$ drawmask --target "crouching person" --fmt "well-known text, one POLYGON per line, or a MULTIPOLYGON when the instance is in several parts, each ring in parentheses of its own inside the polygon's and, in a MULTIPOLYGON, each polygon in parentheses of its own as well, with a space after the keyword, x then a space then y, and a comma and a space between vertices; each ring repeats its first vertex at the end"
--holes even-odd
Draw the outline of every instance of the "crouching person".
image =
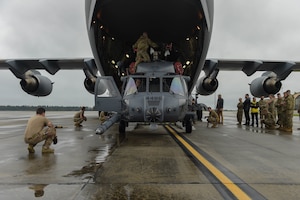
POLYGON ((213 110, 212 109, 211 107, 208 107, 209 115, 207 120, 208 124, 211 123, 213 124, 211 128, 216 128, 218 123, 219 123, 219 117, 217 113, 213 110))
POLYGON ((45 116, 45 109, 41 107, 39 107, 36 111, 36 115, 32 117, 28 120, 27 126, 25 132, 25 139, 24 137, 25 143, 29 144, 28 145, 28 149, 29 153, 35 153, 34 147, 39 143, 43 141, 45 141, 42 148, 42 153, 54 153, 54 149, 51 149, 50 146, 53 141, 55 145, 57 140, 56 135, 56 130, 52 123, 45 116))
POLYGON ((263 110, 262 113, 265 117, 265 118, 261 120, 261 124, 265 124, 265 127, 268 129, 275 129, 275 121, 273 116, 272 113, 267 110, 263 110))
POLYGON ((87 119, 84 114, 85 110, 85 109, 84 105, 83 107, 81 107, 80 111, 75 113, 74 118, 73 116, 73 120, 75 123, 74 125, 77 127, 82 127, 81 123, 84 121, 87 121, 87 119))

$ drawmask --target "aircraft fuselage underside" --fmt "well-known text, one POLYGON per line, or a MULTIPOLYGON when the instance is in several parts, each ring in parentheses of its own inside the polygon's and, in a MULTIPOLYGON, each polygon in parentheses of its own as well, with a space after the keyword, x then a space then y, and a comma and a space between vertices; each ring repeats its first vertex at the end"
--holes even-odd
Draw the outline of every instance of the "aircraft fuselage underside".
MULTIPOLYGON (((158 45, 154 49, 158 56, 158 60, 181 63, 184 70, 182 75, 189 76, 191 80, 188 84, 189 91, 195 84, 203 66, 208 49, 212 26, 210 17, 213 11, 213 1, 201 0, 186 0, 182 1, 164 0, 153 0, 149 1, 133 0, 101 0, 93 1, 91 0, 87 2, 87 20, 89 37, 96 64, 99 71, 102 76, 112 76, 120 92, 122 83, 121 77, 128 75, 126 70, 130 65, 136 61, 136 53, 133 45, 145 31, 151 40, 158 45)), ((153 55, 151 54, 151 61, 153 61, 153 55)))

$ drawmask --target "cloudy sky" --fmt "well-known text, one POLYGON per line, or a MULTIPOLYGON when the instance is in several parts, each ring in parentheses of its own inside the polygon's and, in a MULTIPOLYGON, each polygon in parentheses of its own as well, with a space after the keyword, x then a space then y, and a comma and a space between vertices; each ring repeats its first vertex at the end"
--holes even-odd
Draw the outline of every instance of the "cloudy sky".
MULTIPOLYGON (((211 43, 207 58, 240 59, 252 59, 290 61, 300 61, 300 0, 295 0, 215 0, 215 6, 214 25, 211 43)), ((85 25, 84 0, 0 0, 0 59, 21 58, 81 58, 92 57, 85 25)), ((48 75, 46 71, 41 74, 46 75, 54 82, 53 92, 47 97, 33 97, 25 93, 19 86, 19 82, 9 70, 0 70, 0 105, 67 105, 78 106, 83 105, 94 106, 94 97, 86 91, 83 85, 84 75, 82 71, 60 71, 54 76, 48 75)), ((249 83, 256 77, 260 76, 259 72, 250 77, 241 72, 227 72, 221 71, 218 77, 220 86, 215 94, 222 94, 225 101, 225 109, 235 109, 238 97, 243 97, 245 93, 249 93, 249 83)), ((292 73, 283 83, 282 91, 289 89, 293 92, 300 91, 299 80, 300 74, 292 73)), ((210 106, 214 106, 216 95, 214 94, 207 97, 200 97, 199 101, 203 102, 210 106)))

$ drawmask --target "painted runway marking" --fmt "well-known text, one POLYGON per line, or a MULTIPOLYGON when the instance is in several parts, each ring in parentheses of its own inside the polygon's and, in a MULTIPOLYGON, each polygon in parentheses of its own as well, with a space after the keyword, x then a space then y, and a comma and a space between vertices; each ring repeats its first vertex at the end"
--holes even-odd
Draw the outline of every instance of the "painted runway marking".
MULTIPOLYGON (((227 176, 220 170, 216 167, 216 164, 213 164, 207 159, 208 155, 204 156, 203 153, 201 154, 199 149, 196 149, 188 140, 188 139, 182 136, 173 129, 168 125, 164 127, 170 132, 173 137, 180 145, 185 151, 185 152, 189 154, 195 159, 203 165, 218 181, 224 185, 228 192, 229 191, 235 198, 240 199, 254 199, 252 198, 259 199, 265 199, 264 197, 249 186, 241 181, 239 181, 241 186, 245 190, 243 190, 227 176)), ((221 192, 223 196, 225 194, 221 192)))

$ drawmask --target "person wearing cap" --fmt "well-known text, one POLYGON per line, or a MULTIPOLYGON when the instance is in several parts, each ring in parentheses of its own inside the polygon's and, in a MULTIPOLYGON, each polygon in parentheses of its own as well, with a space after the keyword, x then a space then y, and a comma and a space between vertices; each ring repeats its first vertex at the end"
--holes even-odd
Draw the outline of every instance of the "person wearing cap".
POLYGON ((245 123, 243 125, 249 126, 250 124, 250 116, 249 114, 251 103, 250 99, 249 94, 245 94, 245 99, 243 103, 244 114, 246 119, 245 123))
POLYGON ((282 130, 286 132, 292 132, 293 122, 294 103, 294 98, 290 91, 291 90, 287 90, 284 94, 285 94, 285 97, 283 103, 284 117, 283 124, 283 128, 279 130, 282 130))
POLYGON ((261 119, 261 123, 266 125, 264 126, 268 129, 275 129, 275 121, 273 116, 271 112, 267 110, 263 110, 262 113, 265 117, 264 119, 261 119))
POLYGON ((50 146, 56 137, 56 130, 54 126, 51 121, 48 120, 45 116, 45 109, 41 107, 38 107, 36 111, 36 115, 32 116, 28 121, 25 131, 24 141, 28 144, 28 148, 29 153, 35 153, 34 147, 39 143, 43 141, 45 141, 42 148, 42 153, 54 153, 54 149, 51 149, 50 146))
POLYGON ((99 118, 100 122, 100 126, 101 125, 106 122, 107 118, 108 120, 107 112, 101 111, 100 114, 99 118))
POLYGON ((243 102, 242 98, 239 98, 239 101, 237 105, 237 110, 238 108, 237 113, 237 118, 238 124, 236 125, 241 125, 242 121, 243 113, 243 102))
POLYGON ((28 188, 34 190, 34 196, 36 197, 40 197, 44 196, 44 188, 48 185, 46 184, 36 184, 31 186, 28 188))
POLYGON ((85 110, 85 109, 84 105, 83 107, 81 107, 80 111, 76 112, 73 118, 73 121, 76 123, 74 124, 76 127, 80 127, 82 126, 81 124, 82 122, 87 120, 87 119, 84 114, 85 110))
MULTIPOLYGON (((268 104, 264 98, 264 96, 261 96, 261 97, 258 103, 259 107, 260 121, 263 122, 261 121, 265 119, 265 117, 264 113, 267 113, 262 111, 264 111, 267 110, 268 112, 268 104)), ((261 123, 261 128, 263 128, 263 123, 261 123)))
POLYGON ((151 47, 155 48, 159 46, 151 40, 148 36, 147 32, 143 32, 143 33, 136 42, 133 46, 133 48, 136 52, 135 69, 137 65, 142 62, 150 62, 150 57, 148 53, 149 47, 151 47))
POLYGON ((273 115, 275 122, 276 120, 276 113, 275 100, 276 100, 274 95, 273 94, 269 94, 269 100, 267 101, 268 105, 268 108, 269 112, 273 115))
POLYGON ((254 126, 254 121, 255 119, 255 123, 258 128, 258 119, 259 107, 258 102, 257 102, 255 97, 253 97, 250 106, 251 104, 250 108, 251 106, 251 113, 252 121, 251 126, 254 126))
POLYGON ((224 100, 221 95, 222 94, 218 94, 218 96, 216 108, 217 113, 219 117, 219 123, 222 124, 223 124, 223 112, 224 100))
POLYGON ((278 129, 281 129, 283 124, 283 112, 284 112, 282 104, 283 100, 283 99, 280 93, 277 93, 277 99, 275 105, 275 106, 277 110, 277 117, 278 119, 276 123, 277 124, 279 125, 278 129))
POLYGON ((219 123, 219 117, 217 113, 213 110, 212 109, 211 107, 208 107, 209 115, 207 121, 208 122, 207 127, 209 123, 210 123, 214 124, 210 127, 212 128, 216 128, 218 123, 219 123))

